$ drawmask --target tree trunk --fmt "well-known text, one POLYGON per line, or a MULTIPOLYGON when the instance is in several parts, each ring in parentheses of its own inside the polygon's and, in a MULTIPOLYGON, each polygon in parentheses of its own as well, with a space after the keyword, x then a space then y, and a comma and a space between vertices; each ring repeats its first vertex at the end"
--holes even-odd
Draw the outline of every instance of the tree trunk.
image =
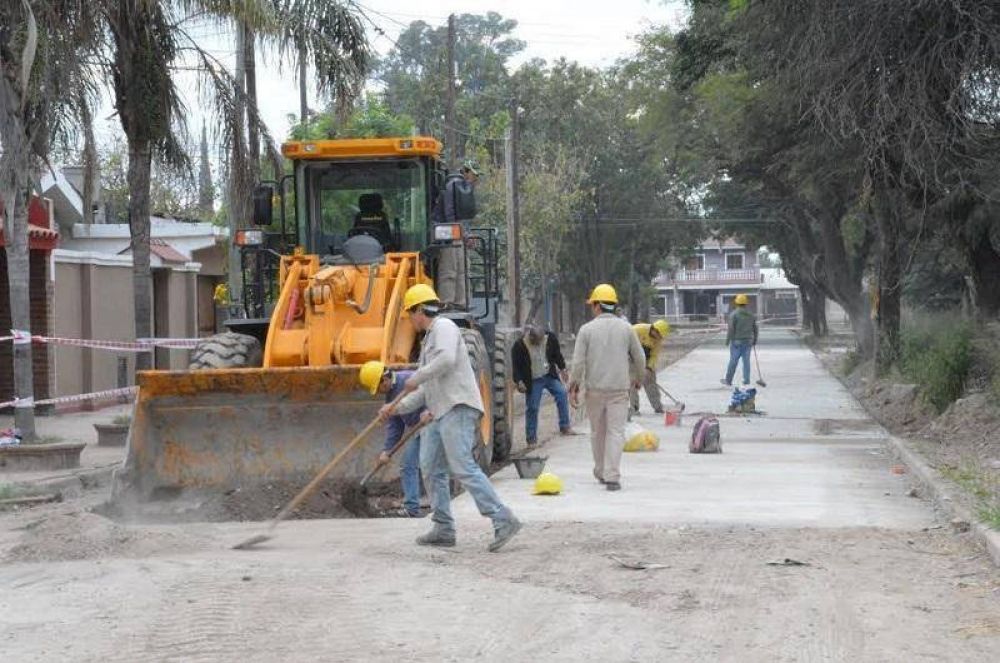
MULTIPOLYGON (((151 231, 150 208, 151 150, 148 143, 133 144, 130 140, 129 150, 128 179, 129 194, 128 213, 133 263, 133 289, 136 339, 154 337, 152 326, 153 313, 152 308, 153 297, 152 278, 150 267, 150 235, 151 231)), ((147 352, 136 355, 136 370, 147 370, 152 368, 152 353, 147 352)))
MULTIPOLYGON (((27 204, 31 190, 22 182, 10 181, 23 178, 13 174, 5 179, 2 193, 5 209, 4 235, 6 243, 7 273, 11 322, 12 329, 30 332, 30 273, 28 239, 28 219, 27 204)), ((30 340, 26 342, 13 342, 13 355, 14 396, 28 401, 14 405, 14 424, 26 441, 35 440, 35 428, 33 402, 34 387, 33 382, 32 347, 30 340)), ((25 165, 19 170, 22 174, 28 171, 29 166, 25 165)))
POLYGON ((994 248, 987 234, 983 234, 979 241, 969 249, 968 256, 970 267, 970 276, 973 286, 975 310, 978 316, 987 319, 993 319, 1000 315, 1000 262, 1000 255, 994 248))
MULTIPOLYGON (((3 217, 0 221, 4 230, 11 328, 30 332, 30 272, 28 238, 28 204, 31 194, 29 175, 32 170, 33 157, 20 89, 9 76, 0 76, 0 184, 0 200, 3 217)), ((12 362, 14 397, 23 399, 34 399, 32 349, 30 341, 13 343, 12 362)), ((14 424, 26 441, 35 440, 35 426, 33 400, 14 406, 14 424)), ((0 334, 5 334, 7 330, 0 330, 0 334)))
POLYGON ((84 138, 83 161, 83 181, 82 202, 83 224, 94 224, 94 213, 95 195, 97 184, 97 178, 98 157, 93 127, 93 118, 88 104, 85 97, 81 93, 80 98, 80 120, 84 138))
POLYGON ((886 376, 899 357, 902 277, 899 256, 899 236, 898 211, 888 192, 882 192, 877 198, 878 211, 876 215, 879 234, 879 264, 877 288, 875 363, 877 376, 886 376))

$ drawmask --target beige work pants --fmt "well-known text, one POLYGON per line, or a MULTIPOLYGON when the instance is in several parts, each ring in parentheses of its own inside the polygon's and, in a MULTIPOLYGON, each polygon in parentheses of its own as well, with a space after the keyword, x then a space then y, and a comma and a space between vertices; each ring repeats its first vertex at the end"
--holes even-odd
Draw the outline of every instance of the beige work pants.
MULTIPOLYGON (((654 411, 658 413, 663 411, 661 396, 657 382, 656 375, 652 370, 644 370, 643 382, 643 386, 649 401, 654 411)), ((631 408, 635 411, 639 411, 639 395, 637 389, 630 389, 631 408)))
POLYGON ((621 457, 625 443, 625 426, 628 413, 629 393, 626 389, 619 391, 588 391, 585 398, 586 406, 591 428, 591 442, 596 476, 608 482, 619 482, 621 457))
POLYGON ((436 291, 441 301, 463 308, 467 307, 465 250, 464 246, 449 246, 441 249, 439 256, 436 287, 436 291))

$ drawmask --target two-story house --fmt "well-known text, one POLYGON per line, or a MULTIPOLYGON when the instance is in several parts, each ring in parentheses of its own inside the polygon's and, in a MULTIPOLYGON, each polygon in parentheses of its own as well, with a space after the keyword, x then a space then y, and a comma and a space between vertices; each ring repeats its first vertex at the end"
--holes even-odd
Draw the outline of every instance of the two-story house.
POLYGON ((762 319, 796 324, 800 316, 799 289, 789 282, 780 268, 760 268, 757 252, 730 238, 712 238, 702 242, 694 252, 681 258, 678 267, 660 274, 653 282, 659 296, 653 311, 672 321, 722 320, 732 307, 732 299, 738 294, 746 294, 749 299, 749 308, 762 319))

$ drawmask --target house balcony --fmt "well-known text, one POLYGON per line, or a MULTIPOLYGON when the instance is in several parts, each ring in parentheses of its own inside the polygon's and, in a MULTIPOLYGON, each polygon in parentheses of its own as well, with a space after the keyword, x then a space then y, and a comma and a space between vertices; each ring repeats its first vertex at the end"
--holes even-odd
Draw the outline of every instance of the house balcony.
POLYGON ((760 268, 755 267, 744 269, 719 269, 679 270, 672 273, 664 273, 657 277, 653 283, 658 287, 693 289, 716 287, 758 285, 763 282, 760 268))

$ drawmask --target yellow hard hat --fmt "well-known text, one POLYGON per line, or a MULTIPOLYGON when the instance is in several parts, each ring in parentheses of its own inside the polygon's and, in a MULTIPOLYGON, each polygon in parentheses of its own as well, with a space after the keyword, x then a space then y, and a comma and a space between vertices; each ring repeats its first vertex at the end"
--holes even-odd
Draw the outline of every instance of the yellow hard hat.
POLYGON ((544 472, 536 478, 533 493, 536 495, 557 495, 562 491, 563 483, 561 479, 555 474, 548 472, 544 472))
POLYGON ((670 326, 667 321, 662 319, 656 321, 652 324, 652 328, 658 332, 662 338, 666 338, 670 331, 670 326))
POLYGON ((375 360, 364 363, 361 367, 359 373, 359 381, 361 385, 367 389, 372 395, 376 394, 380 383, 385 372, 385 364, 380 361, 375 360))
POLYGON ((618 304, 618 297, 614 287, 608 284, 599 284, 592 291, 587 301, 588 304, 599 303, 603 303, 618 304))
POLYGON ((408 289, 404 296, 404 304, 403 306, 405 310, 410 310, 419 305, 431 302, 435 302, 440 301, 435 291, 430 285, 424 284, 416 284, 408 289))
POLYGON ((733 301, 735 305, 748 305, 748 298, 746 294, 737 294, 733 301))

